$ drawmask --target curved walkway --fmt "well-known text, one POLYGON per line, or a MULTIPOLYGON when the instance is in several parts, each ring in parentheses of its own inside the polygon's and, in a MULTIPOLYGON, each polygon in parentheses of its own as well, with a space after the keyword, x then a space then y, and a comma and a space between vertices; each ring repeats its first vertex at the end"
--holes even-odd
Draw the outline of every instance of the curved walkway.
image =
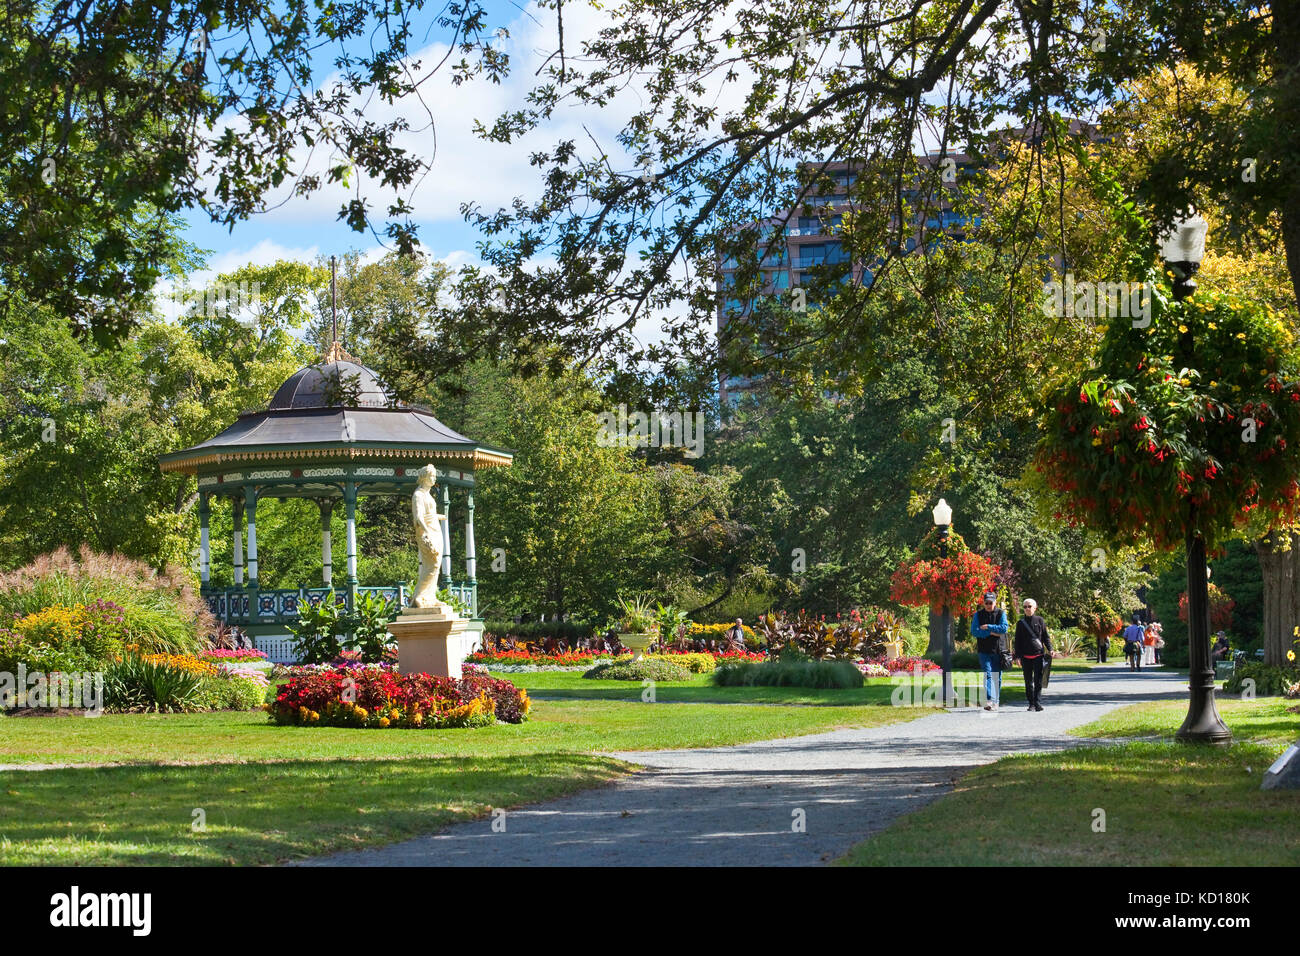
POLYGON ((491 818, 455 825, 435 834, 373 849, 335 854, 306 861, 299 865, 415 866, 552 865, 568 866, 813 865, 835 859, 866 837, 949 791, 967 767, 992 762, 1008 754, 1065 749, 1083 743, 1066 732, 1130 703, 1187 697, 1186 675, 1152 670, 1132 673, 1122 664, 1053 677, 1040 714, 1012 705, 996 713, 964 708, 885 727, 847 730, 719 748, 611 754, 648 768, 611 786, 506 813, 505 832, 494 832, 491 818))

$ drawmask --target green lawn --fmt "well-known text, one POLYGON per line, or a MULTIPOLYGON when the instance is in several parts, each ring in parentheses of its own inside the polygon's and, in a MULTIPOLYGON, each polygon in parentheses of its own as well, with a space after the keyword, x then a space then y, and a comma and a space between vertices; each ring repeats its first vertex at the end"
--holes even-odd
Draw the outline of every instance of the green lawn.
MULTIPOLYGON (((1082 747, 1055 754, 1009 757, 969 772, 950 795, 900 820, 877 836, 855 847, 841 862, 850 865, 1105 865, 1128 866, 1242 865, 1294 866, 1300 864, 1300 792, 1258 790, 1263 772, 1300 731, 1300 717, 1292 700, 1223 701, 1220 710, 1238 741, 1228 747, 1190 746, 1169 740, 1082 747), (1094 811, 1105 810, 1105 832, 1094 832, 1094 811)), ((1132 705, 1075 732, 1083 736, 1172 736, 1186 713, 1185 701, 1132 705)))
POLYGON ((390 759, 425 757, 519 756, 550 752, 592 753, 604 751, 709 747, 822 732, 845 727, 878 726, 923 715, 926 710, 873 705, 820 708, 693 704, 670 705, 595 701, 541 701, 534 703, 532 719, 520 725, 499 724, 473 730, 374 730, 274 725, 261 712, 157 715, 107 715, 97 718, 4 718, 0 726, 0 763, 188 763, 289 760, 390 759))
POLYGON ((612 780, 627 771, 616 761, 587 755, 551 753, 516 756, 441 759, 309 761, 191 766, 132 766, 7 774, 0 800, 0 865, 185 865, 262 864, 395 841, 489 813, 492 807, 506 807, 553 798, 612 780), (205 832, 193 832, 196 808, 205 813, 205 832))
POLYGON ((178 715, 108 715, 98 718, 0 718, 0 764, 127 764, 118 766, 4 772, 0 798, 0 865, 56 864, 256 864, 390 842, 488 813, 491 809, 541 801, 600 784, 633 770, 630 766, 596 754, 600 751, 716 746, 908 720, 927 713, 924 709, 869 705, 805 707, 735 704, 645 704, 638 701, 538 701, 529 722, 470 730, 417 731, 275 726, 261 712, 178 715), (206 832, 191 831, 194 809, 206 812, 206 832))

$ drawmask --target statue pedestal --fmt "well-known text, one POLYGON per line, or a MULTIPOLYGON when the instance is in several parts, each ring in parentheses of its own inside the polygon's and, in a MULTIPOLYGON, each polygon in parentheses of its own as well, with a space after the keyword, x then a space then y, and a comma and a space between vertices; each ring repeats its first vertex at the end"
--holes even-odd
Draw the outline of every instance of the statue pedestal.
POLYGON ((398 643, 398 671, 403 674, 425 673, 458 679, 462 677, 462 664, 465 654, 465 633, 468 620, 457 616, 450 606, 439 601, 434 606, 423 608, 407 607, 387 627, 398 643))

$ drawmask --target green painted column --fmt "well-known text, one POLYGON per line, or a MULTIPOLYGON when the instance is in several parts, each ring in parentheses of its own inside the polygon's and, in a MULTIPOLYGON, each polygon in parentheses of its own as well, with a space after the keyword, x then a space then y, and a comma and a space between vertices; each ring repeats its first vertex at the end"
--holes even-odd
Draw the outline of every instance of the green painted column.
POLYGON ((200 523, 199 558, 199 568, 201 584, 201 589, 206 590, 209 584, 210 576, 210 551, 209 528, 210 509, 208 493, 200 493, 198 505, 198 512, 200 523))
POLYGON ((332 587, 332 546, 331 523, 334 501, 330 499, 318 500, 321 518, 322 554, 322 580, 325 587, 332 587))
POLYGON ((450 490, 448 485, 443 484, 441 493, 442 505, 441 525, 443 549, 440 577, 442 587, 449 587, 451 582, 452 566, 450 536, 450 490))
POLYGON ((476 558, 476 550, 474 530, 474 513, 475 507, 473 495, 471 492, 467 498, 467 513, 465 531, 466 569, 471 598, 472 616, 478 618, 477 601, 476 558))
POLYGON ((249 611, 249 621, 254 624, 259 620, 258 609, 259 586, 258 573, 258 559, 256 529, 257 488, 249 484, 245 489, 245 504, 244 509, 247 522, 247 552, 249 611))
POLYGON ((244 505, 242 498, 236 496, 232 501, 233 547, 233 578, 235 587, 240 588, 244 587, 244 558, 243 535, 244 505))
POLYGON ((357 573, 357 549, 355 512, 357 500, 357 487, 355 483, 349 482, 344 485, 345 518, 346 522, 347 572, 347 605, 350 611, 355 608, 359 581, 357 573))

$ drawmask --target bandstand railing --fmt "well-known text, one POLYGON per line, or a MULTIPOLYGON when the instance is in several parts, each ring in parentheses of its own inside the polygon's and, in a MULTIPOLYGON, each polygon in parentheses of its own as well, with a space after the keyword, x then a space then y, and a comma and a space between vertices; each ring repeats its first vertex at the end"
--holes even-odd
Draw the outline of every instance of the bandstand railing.
MULTIPOLYGON (((208 588, 201 591, 213 616, 229 625, 285 625, 298 622, 303 605, 318 606, 330 594, 331 588, 258 589, 255 595, 246 587, 208 588)), ((356 588, 357 596, 376 595, 405 607, 411 595, 405 583, 388 586, 360 586, 356 588)), ((455 597, 471 607, 471 617, 477 617, 477 583, 467 581, 450 581, 445 585, 455 597)), ((333 589, 335 603, 347 604, 347 587, 333 589)))

